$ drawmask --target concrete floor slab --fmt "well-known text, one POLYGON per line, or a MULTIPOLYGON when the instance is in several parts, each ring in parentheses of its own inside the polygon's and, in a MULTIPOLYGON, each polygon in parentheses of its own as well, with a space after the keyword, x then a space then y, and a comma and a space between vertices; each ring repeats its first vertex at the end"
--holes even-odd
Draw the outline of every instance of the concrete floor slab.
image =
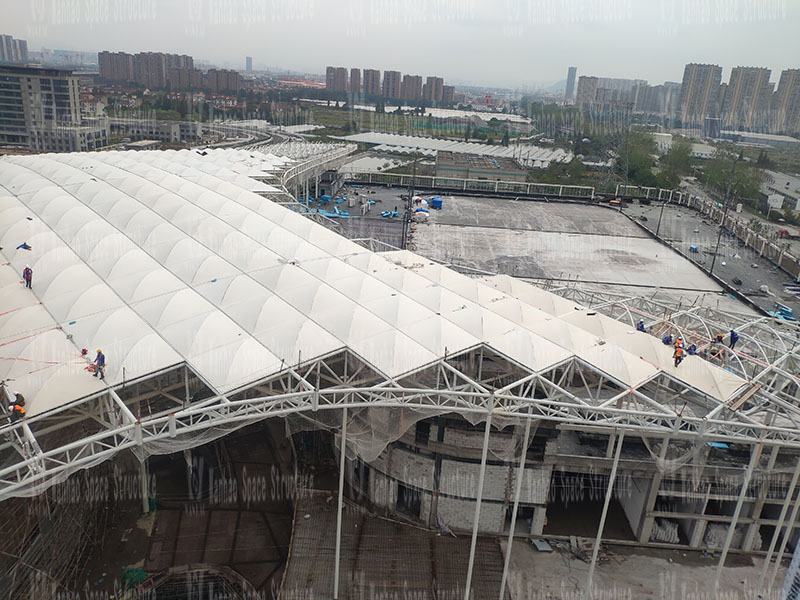
POLYGON ((197 563, 202 562, 207 528, 210 515, 208 511, 200 512, 199 511, 194 513, 184 512, 181 518, 176 545, 174 560, 174 565, 180 565, 197 563))
MULTIPOLYGON (((593 598, 662 599, 666 600, 711 598, 711 590, 719 555, 703 557, 702 553, 676 550, 665 550, 603 545, 608 552, 607 559, 597 564, 593 580, 593 598)), ((536 551, 526 540, 517 539, 513 543, 508 582, 512 600, 582 598, 588 573, 589 565, 566 552, 557 550, 549 553, 536 551)), ((730 554, 720 581, 718 598, 778 598, 779 590, 770 595, 761 595, 755 590, 763 563, 761 558, 749 559, 730 554)), ((779 588, 785 576, 785 568, 781 568, 776 580, 779 588)), ((507 545, 504 540, 501 544, 504 553, 507 545)))
POLYGON ((228 564, 229 562, 236 532, 237 525, 239 514, 237 511, 227 511, 217 510, 212 512, 208 528, 208 533, 204 557, 204 561, 213 564, 228 564))

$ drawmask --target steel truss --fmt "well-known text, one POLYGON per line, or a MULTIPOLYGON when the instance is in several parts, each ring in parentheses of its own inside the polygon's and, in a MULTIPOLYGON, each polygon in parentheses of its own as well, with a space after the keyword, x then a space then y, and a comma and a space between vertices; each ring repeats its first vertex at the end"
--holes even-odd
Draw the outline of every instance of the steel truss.
POLYGON ((35 495, 78 470, 91 467, 125 450, 133 450, 140 458, 201 445, 240 427, 273 417, 371 407, 420 409, 435 414, 454 412, 481 421, 491 406, 493 414, 518 420, 535 419, 611 432, 622 430, 654 437, 668 435, 673 440, 725 441, 800 448, 800 409, 760 387, 754 394, 745 387, 731 402, 722 403, 661 372, 631 388, 575 356, 535 373, 486 345, 478 345, 396 379, 386 378, 350 350, 312 360, 252 385, 224 394, 214 390, 186 365, 179 365, 146 379, 110 388, 105 392, 2 428, 0 498, 35 495))

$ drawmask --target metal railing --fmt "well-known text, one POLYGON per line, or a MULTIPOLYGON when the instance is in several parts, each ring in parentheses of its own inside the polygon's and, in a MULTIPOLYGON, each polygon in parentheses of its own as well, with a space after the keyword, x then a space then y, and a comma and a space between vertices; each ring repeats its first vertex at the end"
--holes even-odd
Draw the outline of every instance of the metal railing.
POLYGON ((453 178, 448 177, 425 176, 408 174, 365 172, 344 168, 340 170, 345 182, 370 184, 370 183, 401 187, 409 187, 413 179, 415 188, 434 190, 438 189, 452 191, 516 194, 522 196, 543 196, 594 199, 595 195, 595 187, 537 183, 453 178))

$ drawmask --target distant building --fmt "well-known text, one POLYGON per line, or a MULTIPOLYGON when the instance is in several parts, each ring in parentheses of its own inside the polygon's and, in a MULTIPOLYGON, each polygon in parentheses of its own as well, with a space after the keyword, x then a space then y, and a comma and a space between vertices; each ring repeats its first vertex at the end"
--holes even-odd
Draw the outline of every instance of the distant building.
POLYGON ((363 69, 363 90, 365 95, 370 96, 377 96, 381 95, 381 78, 380 71, 375 69, 363 69))
POLYGON ((423 88, 423 99, 430 102, 442 102, 443 86, 443 79, 439 77, 435 77, 431 76, 426 78, 426 82, 423 88))
POLYGON ((0 35, 0 63, 24 64, 28 62, 28 55, 27 40, 17 39, 9 35, 0 35))
POLYGON ((246 72, 250 74, 253 70, 253 61, 252 57, 248 56, 246 58, 246 72))
POLYGON ((168 87, 172 90, 199 90, 204 87, 203 74, 199 69, 184 67, 182 68, 173 68, 168 70, 167 77, 167 81, 168 87))
POLYGON ((162 143, 175 144, 200 141, 202 136, 202 123, 191 121, 170 121, 111 118, 110 123, 111 132, 124 137, 129 137, 132 141, 143 140, 152 141, 156 140, 162 143))
POLYGON ((517 162, 509 158, 487 156, 439 151, 436 160, 436 177, 448 177, 460 179, 469 179, 518 182, 525 182, 527 177, 527 171, 519 166, 517 162))
POLYGON ((167 65, 166 54, 155 52, 145 52, 134 55, 133 60, 134 81, 148 88, 166 88, 167 65))
POLYGON ((383 80, 382 95, 386 98, 401 98, 401 73, 398 71, 384 71, 383 80))
POLYGON ((61 152, 94 150, 108 145, 109 131, 108 120, 104 118, 82 119, 78 79, 69 70, 49 69, 9 65, 0 67, 0 97, 3 103, 3 117, 0 121, 0 145, 24 148, 34 152, 61 152))
POLYGON ((724 130, 720 132, 720 138, 730 140, 742 145, 796 148, 800 148, 800 139, 790 136, 773 134, 728 130, 724 130))
POLYGON ((402 99, 414 102, 418 101, 422 99, 422 77, 415 75, 404 75, 401 86, 401 97, 402 99))
POLYGON ((703 138, 720 139, 722 120, 719 118, 706 117, 704 120, 701 134, 703 138))
POLYGON ((684 127, 700 126, 706 117, 719 117, 718 100, 722 69, 719 65, 690 63, 686 65, 681 86, 679 117, 684 127))
POLYGON ((581 76, 578 80, 577 94, 576 97, 575 104, 580 110, 595 102, 598 86, 599 79, 597 77, 587 76, 581 76))
POLYGON ((348 78, 347 69, 343 67, 336 67, 328 66, 326 69, 326 90, 337 92, 345 92, 348 88, 348 78))
POLYGON ((779 133, 790 134, 800 134, 800 69, 788 69, 781 72, 775 99, 775 125, 773 130, 779 133))
POLYGON ((441 103, 445 105, 449 105, 454 103, 455 91, 455 86, 443 85, 442 90, 442 98, 441 103))
POLYGON ((665 82, 665 84, 656 86, 642 85, 635 86, 629 93, 629 99, 634 105, 634 111, 644 113, 673 116, 676 111, 680 93, 680 84, 677 83, 665 82))
POLYGON ((569 67, 565 95, 565 101, 570 102, 573 98, 573 96, 575 91, 575 87, 577 68, 573 66, 574 67, 569 67))
POLYGON ((124 144, 123 148, 126 150, 157 150, 161 148, 162 142, 157 140, 140 140, 124 144))
POLYGON ((238 93, 242 84, 242 78, 238 71, 228 70, 209 69, 206 75, 206 88, 213 92, 227 92, 238 93))
POLYGON ((351 68, 350 73, 349 90, 351 94, 357 95, 362 92, 361 77, 361 70, 357 68, 351 68))
POLYGON ((111 82, 116 82, 125 83, 134 81, 134 68, 133 55, 122 52, 115 52, 103 51, 98 53, 99 74, 101 79, 111 82))
POLYGON ((763 131, 769 129, 769 120, 770 108, 773 92, 773 86, 769 81, 771 73, 770 69, 749 67, 734 67, 731 72, 730 81, 727 88, 722 105, 723 125, 728 128, 763 131))

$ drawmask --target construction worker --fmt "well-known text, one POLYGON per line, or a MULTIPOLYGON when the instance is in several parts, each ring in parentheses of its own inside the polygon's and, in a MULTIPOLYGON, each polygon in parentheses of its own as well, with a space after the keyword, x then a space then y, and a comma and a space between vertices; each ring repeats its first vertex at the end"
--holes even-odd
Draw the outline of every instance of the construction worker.
POLYGON ((688 354, 693 355, 697 354, 697 347, 695 344, 691 344, 687 349, 688 354))
POLYGON ((733 350, 739 338, 739 337, 738 333, 734 331, 736 330, 731 329, 730 334, 730 341, 729 346, 731 350, 733 350))
POLYGON ((646 330, 644 322, 641 318, 636 325, 636 330, 638 331, 645 332, 646 330))
POLYGON ((665 345, 672 345, 673 341, 671 334, 668 334, 662 338, 662 343, 665 345))
POLYGON ((724 335, 722 334, 718 334, 712 339, 712 343, 722 343, 724 338, 724 335))
POLYGON ((104 379, 105 357, 101 349, 97 349, 96 357, 93 363, 94 365, 94 376, 98 377, 99 374, 100 381, 104 379))
POLYGON ((683 349, 684 347, 684 343, 681 336, 680 337, 679 335, 675 341, 674 346, 676 349, 679 348, 683 349))
POLYGON ((684 350, 682 346, 677 346, 676 344, 673 355, 674 361, 674 366, 677 367, 682 362, 684 350))
POLYGON ((10 422, 14 423, 21 419, 25 417, 25 402, 24 398, 21 393, 15 391, 15 400, 13 404, 9 407, 10 418, 10 422))
POLYGON ((23 271, 23 278, 25 282, 27 288, 31 288, 32 276, 32 269, 27 264, 23 271))

